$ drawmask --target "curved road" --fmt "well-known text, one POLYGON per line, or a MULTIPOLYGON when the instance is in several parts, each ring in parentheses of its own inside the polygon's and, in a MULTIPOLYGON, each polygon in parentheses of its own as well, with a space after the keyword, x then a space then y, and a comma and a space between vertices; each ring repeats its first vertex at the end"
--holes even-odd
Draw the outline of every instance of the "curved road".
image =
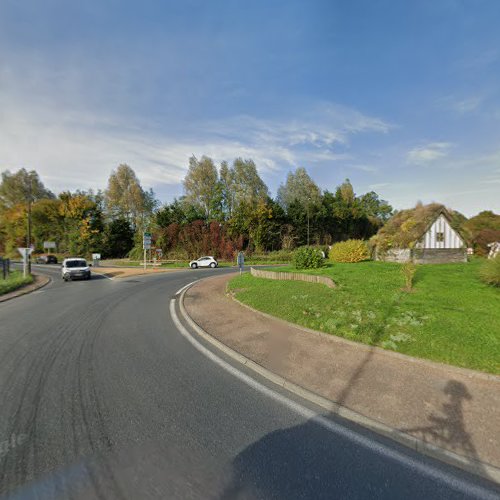
POLYGON ((180 272, 113 280, 96 277, 90 281, 64 283, 59 278, 59 268, 42 267, 55 280, 37 292, 0 304, 0 496, 16 499, 89 498, 110 499, 189 498, 427 498, 498 498, 500 491, 493 484, 423 456, 335 417, 308 418, 322 412, 260 380, 262 386, 250 385, 206 356, 182 335, 170 315, 170 301, 181 287, 200 277, 228 270, 180 272))

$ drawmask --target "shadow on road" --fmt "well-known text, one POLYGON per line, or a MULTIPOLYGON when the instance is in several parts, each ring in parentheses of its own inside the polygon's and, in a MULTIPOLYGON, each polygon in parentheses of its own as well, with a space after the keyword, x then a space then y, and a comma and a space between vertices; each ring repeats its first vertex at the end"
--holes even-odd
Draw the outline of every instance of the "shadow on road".
POLYGON ((443 402, 440 414, 431 413, 428 417, 429 424, 418 427, 400 429, 400 431, 414 436, 424 441, 443 448, 454 451, 458 454, 463 456, 483 474, 487 473, 478 461, 479 457, 470 434, 466 431, 463 413, 463 405, 465 401, 471 401, 472 397, 464 384, 455 380, 449 380, 444 389, 444 393, 447 399, 443 402))
MULTIPOLYGON (((313 419, 301 425, 269 433, 246 448, 234 459, 232 480, 220 497, 225 500, 244 498, 285 498, 289 500, 308 498, 362 498, 371 499, 384 498, 427 499, 458 498, 476 498, 474 492, 454 481, 449 483, 440 480, 439 473, 426 475, 415 469, 412 457, 419 457, 414 451, 402 449, 402 454, 411 456, 409 461, 401 461, 379 452, 379 446, 361 446, 342 433, 328 433, 313 419)), ((478 477, 477 482, 488 488, 494 488, 478 477)), ((398 444, 389 446, 398 448, 398 444)), ((467 473, 458 473, 461 477, 467 473)))

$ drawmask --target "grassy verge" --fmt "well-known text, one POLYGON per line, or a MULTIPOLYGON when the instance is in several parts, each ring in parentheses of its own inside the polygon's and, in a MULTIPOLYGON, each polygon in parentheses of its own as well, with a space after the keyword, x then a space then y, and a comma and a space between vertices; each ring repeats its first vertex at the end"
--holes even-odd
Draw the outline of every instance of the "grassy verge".
MULTIPOLYGON (((366 262, 355 264, 336 264, 312 273, 330 276, 339 286, 334 290, 321 285, 289 281, 277 281, 255 278, 248 274, 233 279, 229 285, 239 300, 257 309, 301 325, 363 343, 377 346, 414 356, 493 373, 500 374, 500 290, 485 285, 478 278, 480 262, 476 260, 466 264, 424 265, 418 267, 414 290, 410 293, 403 291, 404 281, 398 264, 377 262, 366 262)), ((280 269, 294 271, 291 267, 280 269)))
POLYGON ((22 272, 17 271, 13 271, 6 280, 0 279, 0 295, 2 295, 13 291, 25 285, 33 282, 33 278, 31 275, 24 278, 22 272))

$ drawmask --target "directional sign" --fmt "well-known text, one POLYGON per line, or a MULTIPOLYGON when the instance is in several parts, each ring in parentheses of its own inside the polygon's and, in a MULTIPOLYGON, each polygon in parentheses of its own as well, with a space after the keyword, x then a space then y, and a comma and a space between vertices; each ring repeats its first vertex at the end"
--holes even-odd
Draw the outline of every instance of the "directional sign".
POLYGON ((51 241, 45 241, 43 244, 43 248, 46 249, 55 249, 56 247, 56 243, 51 241))
POLYGON ((151 249, 151 245, 152 235, 150 232, 144 232, 143 235, 143 248, 144 250, 148 250, 151 249))
POLYGON ((101 254, 99 253, 93 253, 92 255, 92 259, 95 260, 100 260, 101 258, 101 254))

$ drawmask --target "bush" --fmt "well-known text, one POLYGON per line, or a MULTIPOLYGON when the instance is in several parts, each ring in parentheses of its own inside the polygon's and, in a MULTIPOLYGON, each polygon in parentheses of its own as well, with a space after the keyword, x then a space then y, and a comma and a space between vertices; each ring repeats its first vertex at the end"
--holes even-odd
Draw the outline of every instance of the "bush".
POLYGON ((245 258, 245 262, 249 264, 270 264, 279 263, 277 264, 286 263, 292 263, 294 255, 294 251, 288 250, 282 249, 284 250, 272 251, 265 253, 258 253, 246 254, 245 258))
POLYGON ((346 241, 334 244, 330 250, 329 255, 329 259, 335 262, 348 263, 360 262, 361 261, 368 260, 370 257, 367 245, 363 240, 350 239, 346 241))
POLYGON ((323 258, 320 250, 312 247, 305 246, 297 249, 294 254, 294 265, 296 269, 312 269, 319 268, 323 266, 323 258))
POLYGON ((416 273, 417 269, 416 265, 412 261, 408 261, 401 265, 401 271, 404 277, 405 281, 405 291, 411 291, 413 287, 415 273, 416 273))
POLYGON ((493 286, 500 287, 500 255, 498 255, 494 258, 485 260, 480 269, 480 276, 483 281, 488 284, 493 286))

